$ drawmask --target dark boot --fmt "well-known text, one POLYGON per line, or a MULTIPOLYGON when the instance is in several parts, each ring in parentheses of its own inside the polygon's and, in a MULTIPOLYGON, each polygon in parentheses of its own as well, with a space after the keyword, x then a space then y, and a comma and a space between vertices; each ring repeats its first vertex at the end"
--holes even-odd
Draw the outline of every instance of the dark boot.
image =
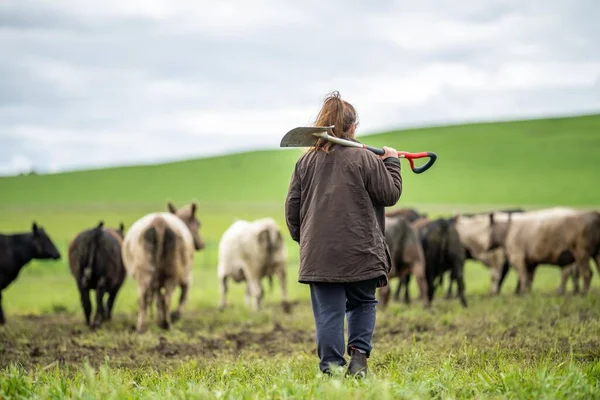
POLYGON ((353 376, 353 377, 362 378, 366 377, 368 372, 367 359, 367 355, 361 352, 355 348, 351 348, 350 353, 351 357, 346 375, 353 376))

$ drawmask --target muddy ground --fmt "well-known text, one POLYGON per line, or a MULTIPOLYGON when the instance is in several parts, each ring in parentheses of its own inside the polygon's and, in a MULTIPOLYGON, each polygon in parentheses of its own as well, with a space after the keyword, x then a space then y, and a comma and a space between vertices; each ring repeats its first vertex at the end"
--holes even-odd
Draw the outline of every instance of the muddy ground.
MULTIPOLYGON (((78 365, 87 360, 94 366, 104 363, 108 356, 111 365, 130 368, 151 365, 157 369, 179 363, 183 360, 226 361, 240 358, 292 357, 299 354, 309 355, 316 358, 313 321, 309 301, 294 304, 295 312, 286 316, 275 307, 243 318, 234 312, 230 315, 211 309, 190 311, 168 333, 151 324, 149 331, 141 335, 136 334, 134 328, 135 315, 116 314, 113 319, 94 332, 85 326, 80 315, 61 312, 38 316, 12 316, 5 327, 0 327, 0 369, 15 364, 28 369, 78 365)), ((384 356, 387 350, 395 350, 418 346, 431 353, 449 353, 460 347, 471 346, 476 352, 497 351, 508 351, 516 358, 533 360, 542 356, 553 357, 558 361, 570 356, 584 362, 600 360, 600 311, 594 305, 595 301, 582 305, 582 300, 575 299, 559 306, 562 300, 553 298, 554 305, 545 311, 535 307, 528 307, 525 298, 517 308, 510 304, 519 300, 511 298, 491 300, 501 306, 501 311, 482 313, 475 299, 473 308, 463 310, 454 301, 439 302, 431 312, 427 312, 414 305, 407 311, 399 306, 378 315, 377 327, 373 341, 377 358, 384 356)), ((491 301, 481 295, 481 301, 491 301)))

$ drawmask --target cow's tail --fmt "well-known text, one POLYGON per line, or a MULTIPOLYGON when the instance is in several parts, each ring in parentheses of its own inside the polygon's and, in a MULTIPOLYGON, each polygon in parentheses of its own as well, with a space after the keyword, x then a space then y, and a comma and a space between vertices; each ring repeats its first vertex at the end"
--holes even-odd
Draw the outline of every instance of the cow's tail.
POLYGON ((154 267, 151 283, 152 293, 157 293, 162 286, 166 277, 170 273, 169 268, 171 268, 176 238, 175 232, 170 228, 165 220, 159 217, 155 219, 152 225, 144 232, 144 238, 149 251, 152 255, 152 263, 154 267))
POLYGON ((88 287, 91 280, 93 274, 94 264, 97 256, 97 252, 100 245, 100 241, 102 237, 104 222, 100 221, 97 227, 93 229, 89 244, 87 248, 87 252, 82 253, 83 258, 80 262, 81 267, 80 284, 82 288, 88 287))

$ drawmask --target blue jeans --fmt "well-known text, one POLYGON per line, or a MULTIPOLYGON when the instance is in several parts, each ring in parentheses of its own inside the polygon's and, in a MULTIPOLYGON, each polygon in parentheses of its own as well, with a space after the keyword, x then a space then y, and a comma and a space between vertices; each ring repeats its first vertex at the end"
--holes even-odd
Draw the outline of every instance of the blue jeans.
POLYGON ((312 307, 316 326, 316 338, 321 371, 326 372, 329 368, 330 364, 342 366, 346 364, 344 357, 345 350, 350 354, 350 349, 355 348, 365 353, 369 356, 372 350, 371 342, 375 325, 377 300, 376 293, 378 279, 349 283, 310 283, 312 307), (346 347, 344 337, 344 317, 347 317, 348 325, 348 343, 346 347))

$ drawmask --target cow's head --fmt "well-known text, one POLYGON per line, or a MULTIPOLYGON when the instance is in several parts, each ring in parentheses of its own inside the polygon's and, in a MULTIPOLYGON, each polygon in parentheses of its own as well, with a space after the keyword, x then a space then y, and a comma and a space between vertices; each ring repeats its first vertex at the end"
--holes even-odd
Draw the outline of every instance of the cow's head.
POLYGON ((278 226, 272 221, 266 221, 263 226, 258 235, 258 240, 260 245, 264 248, 266 253, 269 258, 277 251, 280 249, 283 244, 283 238, 280 230, 278 226))
POLYGON ((52 259, 57 260, 61 258, 60 254, 56 247, 50 238, 45 232, 43 228, 38 226, 36 222, 33 222, 32 227, 32 235, 33 253, 33 257, 37 259, 52 259))
POLYGON ((200 233, 200 229, 201 225, 199 221, 196 216, 197 207, 197 203, 194 202, 189 205, 177 210, 173 204, 170 201, 168 204, 168 208, 170 212, 180 218, 185 224, 188 228, 193 238, 195 250, 200 250, 204 249, 205 245, 201 237, 200 233))

